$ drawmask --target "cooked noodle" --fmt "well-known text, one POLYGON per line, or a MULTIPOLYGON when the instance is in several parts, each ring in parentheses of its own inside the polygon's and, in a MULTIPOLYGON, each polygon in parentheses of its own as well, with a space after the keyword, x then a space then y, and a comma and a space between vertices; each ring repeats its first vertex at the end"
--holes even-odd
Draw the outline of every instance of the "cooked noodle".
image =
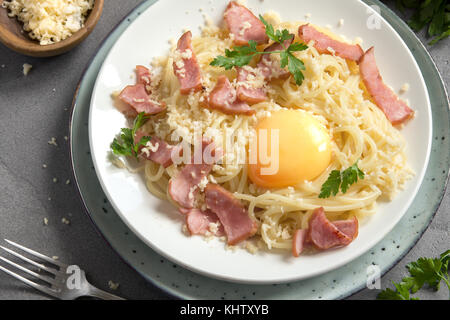
MULTIPOLYGON (((207 109, 200 104, 214 87, 217 78, 224 73, 231 81, 236 79, 236 71, 210 66, 210 62, 217 56, 224 54, 225 49, 234 47, 226 30, 210 25, 204 29, 200 37, 193 38, 192 45, 202 71, 204 91, 188 95, 180 95, 179 82, 173 71, 173 47, 171 55, 153 60, 153 68, 158 71, 152 80, 160 83, 156 92, 167 105, 167 111, 154 116, 145 124, 144 129, 148 135, 155 135, 174 145, 181 138, 192 143, 194 130, 214 139, 215 143, 224 149, 224 163, 215 165, 209 177, 210 181, 218 183, 230 191, 247 205, 249 214, 260 222, 257 234, 269 248, 291 249, 293 232, 299 228, 306 228, 310 216, 315 208, 322 206, 330 220, 345 219, 356 215, 360 220, 376 212, 376 200, 382 197, 391 200, 413 173, 408 167, 405 152, 405 142, 397 128, 393 127, 381 110, 371 101, 365 90, 356 64, 330 54, 321 54, 310 44, 307 50, 293 53, 305 63, 305 79, 300 87, 292 79, 274 80, 267 86, 269 100, 252 106, 257 112, 255 116, 234 116, 207 109), (245 156, 258 119, 269 116, 271 112, 284 108, 301 109, 314 115, 326 126, 332 138, 332 161, 328 168, 314 180, 287 188, 267 190, 253 185, 247 176, 247 165, 239 157, 245 156), (340 193, 328 199, 319 199, 320 189, 332 170, 347 168, 358 160, 358 167, 365 173, 365 178, 352 185, 345 194, 340 193), (234 134, 233 144, 227 147, 224 143, 226 134, 234 134)), ((145 163, 145 178, 149 191, 159 198, 171 200, 167 193, 169 179, 177 175, 182 166, 172 165, 166 169, 150 160, 145 163)), ((271 16, 265 16, 277 28, 285 28, 296 34, 300 22, 279 23, 271 16)))

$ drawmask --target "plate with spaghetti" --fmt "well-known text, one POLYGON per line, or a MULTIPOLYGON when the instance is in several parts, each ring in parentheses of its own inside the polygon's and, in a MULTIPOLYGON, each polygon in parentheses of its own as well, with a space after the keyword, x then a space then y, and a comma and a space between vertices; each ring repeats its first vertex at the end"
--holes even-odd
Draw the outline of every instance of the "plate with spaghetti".
POLYGON ((335 7, 335 2, 322 0, 314 3, 293 1, 277 3, 255 1, 241 2, 209 2, 200 0, 184 4, 177 3, 168 25, 166 11, 171 1, 158 2, 132 23, 115 44, 102 66, 92 94, 89 125, 91 152, 100 182, 113 207, 128 226, 149 246, 169 259, 193 271, 224 280, 248 283, 275 283, 304 279, 338 268, 364 253, 382 239, 398 222, 416 195, 427 166, 431 144, 431 111, 426 85, 415 60, 401 39, 376 10, 359 1, 349 1, 335 7), (325 7, 336 8, 328 13, 321 11, 325 7))

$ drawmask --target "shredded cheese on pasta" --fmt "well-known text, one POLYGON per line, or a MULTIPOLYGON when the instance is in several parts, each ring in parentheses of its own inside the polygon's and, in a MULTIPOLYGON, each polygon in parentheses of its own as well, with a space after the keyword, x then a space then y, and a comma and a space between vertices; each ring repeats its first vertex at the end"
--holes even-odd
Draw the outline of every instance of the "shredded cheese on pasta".
MULTIPOLYGON (((224 74, 232 81, 236 81, 236 71, 214 67, 209 65, 214 58, 233 46, 232 40, 226 30, 208 24, 200 37, 193 38, 193 48, 202 71, 204 90, 187 96, 180 94, 178 78, 174 75, 173 62, 179 54, 175 53, 155 59, 153 65, 161 68, 159 92, 167 107, 167 111, 151 117, 143 128, 150 135, 155 135, 171 143, 177 142, 181 138, 192 143, 194 133, 199 133, 213 139, 216 145, 223 147, 225 159, 224 164, 215 165, 209 179, 225 187, 248 206, 249 214, 259 222, 258 235, 267 248, 291 249, 294 230, 308 227, 308 220, 315 208, 322 206, 330 220, 346 219, 352 216, 362 219, 376 213, 376 201, 383 198, 392 199, 413 174, 407 163, 404 140, 397 128, 393 127, 381 110, 373 103, 365 90, 357 65, 331 54, 320 54, 310 42, 308 50, 293 53, 305 63, 305 79, 300 87, 291 79, 271 81, 268 86, 269 100, 252 106, 256 111, 256 115, 250 117, 229 115, 203 107, 201 103, 213 88, 218 77, 224 74), (238 157, 246 157, 246 151, 254 134, 254 127, 260 118, 270 116, 271 112, 285 108, 300 109, 310 113, 319 119, 328 129, 332 138, 332 161, 327 170, 314 180, 286 188, 269 190, 253 185, 247 177, 247 166, 238 157), (319 199, 320 189, 332 170, 347 168, 359 159, 358 165, 365 173, 365 178, 352 185, 347 192, 327 199, 319 199), (224 145, 226 135, 232 133, 234 138, 232 145, 224 145)), ((181 167, 174 165, 165 168, 151 161, 145 163, 145 175, 148 189, 155 195, 163 199, 171 200, 167 193, 169 179, 177 175, 181 167)), ((266 17, 277 28, 285 28, 295 35, 300 22, 280 23, 274 14, 266 17)))

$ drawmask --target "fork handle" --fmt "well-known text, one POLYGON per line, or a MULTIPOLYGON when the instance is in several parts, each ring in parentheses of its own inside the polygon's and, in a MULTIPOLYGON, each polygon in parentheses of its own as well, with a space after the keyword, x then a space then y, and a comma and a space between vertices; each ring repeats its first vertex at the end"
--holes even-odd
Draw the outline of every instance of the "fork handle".
POLYGON ((89 296, 95 297, 104 300, 125 300, 125 299, 115 295, 109 293, 92 286, 90 286, 89 291, 87 294, 89 296))

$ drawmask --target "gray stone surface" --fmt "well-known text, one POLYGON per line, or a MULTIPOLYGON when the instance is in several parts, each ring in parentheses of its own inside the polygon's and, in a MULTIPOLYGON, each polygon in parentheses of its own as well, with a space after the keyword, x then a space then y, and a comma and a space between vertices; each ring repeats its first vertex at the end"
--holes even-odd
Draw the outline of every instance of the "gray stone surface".
MULTIPOLYGON (((18 241, 50 255, 57 255, 61 260, 78 264, 88 271, 90 280, 101 289, 108 289, 108 280, 121 283, 116 293, 130 299, 166 299, 171 297, 146 281, 121 260, 97 233, 88 217, 84 213, 73 183, 66 180, 71 178, 68 144, 64 137, 68 135, 69 111, 74 92, 83 70, 101 41, 108 33, 141 0, 107 0, 100 22, 88 39, 70 53, 54 58, 36 59, 16 54, 0 44, 0 229, 0 237, 18 241), (23 63, 31 63, 34 67, 26 78, 22 73, 23 63), (58 146, 47 144, 52 137, 56 138, 58 146), (68 225, 60 222, 63 216, 72 222, 68 225), (43 225, 44 218, 48 219, 48 226, 43 225)), ((435 256, 449 248, 450 211, 450 193, 447 189, 444 200, 431 225, 417 244, 395 267, 382 278, 382 288, 388 286, 391 281, 399 281, 406 273, 405 264, 422 256, 435 256)), ((0 299, 49 299, 43 295, 0 272, 0 299)), ((429 49, 437 64, 448 86, 450 75, 448 62, 450 41, 446 41, 429 49)), ((448 299, 448 292, 442 290, 437 293, 425 291, 418 296, 425 299, 448 299)), ((349 299, 375 299, 377 292, 366 289, 354 295, 349 299)))

